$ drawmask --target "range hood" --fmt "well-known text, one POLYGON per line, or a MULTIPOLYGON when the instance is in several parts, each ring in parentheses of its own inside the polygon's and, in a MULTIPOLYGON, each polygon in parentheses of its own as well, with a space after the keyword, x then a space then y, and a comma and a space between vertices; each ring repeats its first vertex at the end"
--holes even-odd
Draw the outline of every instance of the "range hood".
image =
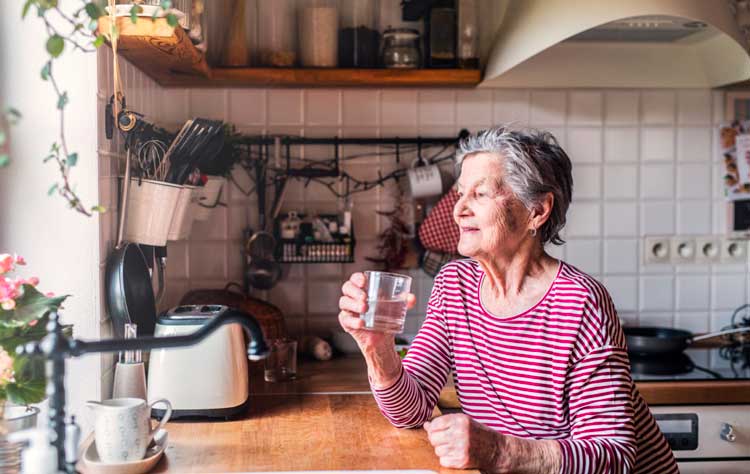
POLYGON ((739 29, 729 0, 509 0, 488 55, 482 87, 579 87, 696 88, 717 87, 750 79, 750 59, 745 38, 739 29))

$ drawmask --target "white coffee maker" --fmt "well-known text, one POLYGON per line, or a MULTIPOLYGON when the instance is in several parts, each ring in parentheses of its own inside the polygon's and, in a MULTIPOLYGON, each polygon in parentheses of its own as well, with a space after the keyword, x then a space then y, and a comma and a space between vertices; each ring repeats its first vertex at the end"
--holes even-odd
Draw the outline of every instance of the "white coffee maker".
MULTIPOLYGON (((230 418, 247 410, 249 397, 248 362, 244 332, 239 324, 229 324, 221 327, 198 344, 189 347, 176 349, 159 349, 151 351, 148 375, 148 402, 164 398, 169 400, 173 408, 171 418, 194 417, 230 418)), ((154 333, 155 337, 187 335, 198 330, 213 318, 227 310, 227 306, 211 305, 187 305, 174 308, 158 317, 154 333)), ((151 414, 159 419, 163 414, 163 410, 154 408, 151 414)))

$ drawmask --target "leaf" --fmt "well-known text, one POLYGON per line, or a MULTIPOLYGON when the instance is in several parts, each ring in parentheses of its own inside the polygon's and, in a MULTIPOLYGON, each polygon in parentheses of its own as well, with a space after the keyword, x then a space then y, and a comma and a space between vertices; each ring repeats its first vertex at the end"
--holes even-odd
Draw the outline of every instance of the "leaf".
POLYGON ((162 9, 167 10, 171 8, 172 6, 172 1, 170 0, 161 0, 161 4, 160 5, 162 9))
POLYGON ((78 158, 78 154, 77 153, 73 153, 67 156, 67 165, 71 167, 74 167, 77 163, 78 158))
POLYGON ((171 27, 175 27, 178 25, 178 21, 176 15, 172 14, 174 13, 170 13, 166 15, 167 22, 171 27))
POLYGON ((134 4, 130 11, 130 18, 132 23, 137 23, 138 17, 138 9, 141 8, 134 4))
POLYGON ((51 72, 51 61, 48 61, 44 66, 41 71, 41 77, 45 82, 49 79, 51 72))
POLYGON ((58 184, 56 183, 49 188, 47 193, 49 197, 50 196, 58 189, 58 184))
POLYGON ((28 404, 41 402, 46 397, 45 390, 46 382, 44 360, 41 356, 16 356, 14 362, 15 382, 6 385, 6 390, 9 400, 14 403, 21 404, 28 404))
POLYGON ((26 0, 26 1, 22 9, 22 19, 26 19, 25 18, 28 13, 29 9, 34 2, 34 0, 26 0))
POLYGON ((105 38, 103 35, 97 35, 97 36, 93 43, 94 47, 98 48, 99 47, 104 44, 105 38))
POLYGON ((10 160, 9 156, 6 154, 0 154, 0 168, 6 167, 9 164, 10 160))
POLYGON ((16 299, 17 304, 15 309, 11 311, 7 311, 0 308, 0 324, 9 327, 15 327, 24 325, 33 320, 39 319, 47 315, 49 312, 58 310, 62 302, 70 295, 48 297, 41 293, 34 287, 27 284, 22 285, 23 293, 21 297, 16 299))
POLYGON ((104 206, 98 205, 96 205, 91 207, 91 211, 93 212, 104 213, 106 212, 106 208, 104 206))
POLYGON ((56 58, 63 52, 64 48, 64 39, 59 35, 55 34, 48 39, 46 44, 46 48, 48 52, 51 56, 56 58))
POLYGON ((85 5, 85 10, 88 16, 93 20, 97 19, 105 14, 105 12, 100 6, 93 2, 90 2, 85 5))
POLYGON ((60 96, 59 94, 57 105, 57 108, 61 110, 67 105, 68 101, 68 97, 67 92, 63 92, 60 96))

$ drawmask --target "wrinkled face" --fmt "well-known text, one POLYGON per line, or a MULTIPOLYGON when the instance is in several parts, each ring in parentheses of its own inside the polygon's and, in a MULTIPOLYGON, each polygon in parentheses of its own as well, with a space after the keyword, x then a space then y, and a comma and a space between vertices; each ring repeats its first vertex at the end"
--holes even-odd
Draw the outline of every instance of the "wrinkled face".
POLYGON ((529 216, 528 212, 521 202, 517 199, 504 179, 505 173, 501 161, 497 157, 487 153, 478 153, 465 157, 461 166, 461 173, 457 183, 457 188, 460 198, 454 208, 453 216, 460 229, 460 238, 457 251, 462 255, 479 259, 491 259, 501 253, 513 251, 526 236, 529 216))

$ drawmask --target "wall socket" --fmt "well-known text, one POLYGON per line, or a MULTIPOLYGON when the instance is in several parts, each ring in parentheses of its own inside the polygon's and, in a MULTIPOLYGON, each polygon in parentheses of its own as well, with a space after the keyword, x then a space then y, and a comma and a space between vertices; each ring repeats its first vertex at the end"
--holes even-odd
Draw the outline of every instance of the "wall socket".
POLYGON ((725 263, 747 263, 748 245, 747 240, 739 240, 725 239, 722 241, 721 252, 721 261, 725 263))
POLYGON ((729 263, 740 264, 748 262, 748 241, 719 236, 646 236, 644 240, 644 260, 646 265, 657 264, 708 264, 729 263))
POLYGON ((670 262, 671 250, 671 237, 645 237, 644 246, 644 259, 646 264, 661 264, 670 262))

